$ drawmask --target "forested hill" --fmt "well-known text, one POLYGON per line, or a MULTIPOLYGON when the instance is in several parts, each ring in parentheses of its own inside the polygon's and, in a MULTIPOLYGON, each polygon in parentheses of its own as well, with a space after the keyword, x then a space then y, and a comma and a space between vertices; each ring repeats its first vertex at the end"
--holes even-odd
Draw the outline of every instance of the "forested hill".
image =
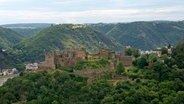
POLYGON ((113 28, 118 24, 114 23, 115 24, 109 23, 110 24, 106 23, 100 23, 96 24, 89 24, 87 25, 98 31, 104 34, 107 34, 111 29, 112 31, 112 27, 113 28))
POLYGON ((20 65, 21 62, 17 57, 16 53, 11 52, 7 51, 2 51, 0 48, 0 69, 1 69, 15 68, 16 67, 19 71, 24 69, 24 67, 21 63, 20 65))
POLYGON ((72 48, 84 48, 88 50, 93 50, 91 51, 98 49, 98 47, 103 46, 103 47, 116 48, 118 45, 111 41, 111 39, 97 31, 85 25, 79 25, 65 24, 61 24, 63 25, 50 26, 52 27, 48 28, 45 29, 35 36, 32 37, 21 42, 15 47, 22 50, 29 58, 31 57, 35 58, 40 59, 40 57, 43 57, 44 53, 47 52, 57 49, 72 48))
POLYGON ((22 36, 14 31, 13 31, 10 29, 0 27, 0 49, 8 49, 13 47, 13 45, 21 41, 22 37, 22 36))
MULTIPOLYGON (((138 48, 146 50, 164 46, 169 44, 174 45, 179 42, 183 37, 184 39, 184 21, 172 22, 174 21, 152 21, 148 22, 142 22, 122 23, 107 23, 91 24, 87 24, 88 29, 82 28, 80 28, 81 32, 83 31, 83 35, 87 33, 91 33, 91 37, 93 33, 92 31, 96 30, 94 33, 94 38, 97 34, 95 33, 102 34, 98 36, 100 37, 103 35, 105 42, 107 43, 111 43, 112 39, 116 46, 127 46, 129 45, 138 48), (110 42, 106 42, 109 40, 110 38, 110 42), (85 29, 84 31, 82 30, 85 29)), ((52 24, 42 23, 32 23, 28 24, 15 24, 1 25, 6 28, 10 28, 11 30, 15 31, 14 33, 22 35, 23 38, 29 38, 33 36, 38 37, 40 36, 36 36, 34 35, 46 34, 50 34, 46 32, 46 28, 49 28, 48 32, 49 31, 55 33, 56 29, 52 27, 50 28, 48 27, 52 26, 52 24), (40 31, 44 30, 44 32, 40 31)), ((85 45, 88 40, 85 40, 85 38, 79 38, 81 37, 81 33, 79 32, 75 32, 71 29, 73 28, 68 28, 68 33, 72 32, 72 31, 76 34, 74 38, 80 40, 76 42, 75 43, 81 43, 85 45)), ((65 37, 63 38, 62 43, 66 43, 64 40, 75 40, 71 38, 73 37, 68 36, 67 35, 68 39, 64 39, 65 37)), ((6 40, 4 39, 0 44, 7 44, 6 40)), ((97 47, 95 46, 92 41, 92 45, 89 46, 91 47, 97 47)), ((109 44, 105 44, 110 48, 109 44)), ((73 41, 72 41, 68 43, 74 43, 73 41)), ((63 46, 67 45, 69 44, 63 44, 63 46)), ((59 32, 64 32, 62 31, 56 31, 59 32)), ((46 36, 48 35, 44 35, 42 37, 46 36)), ((85 35, 88 36, 90 35, 85 35)), ((57 41, 56 39, 55 42, 57 41)))
POLYGON ((23 23, 21 24, 10 24, 2 25, 2 27, 11 29, 21 35, 25 38, 27 38, 37 34, 42 30, 51 26, 53 24, 45 23, 23 23))
POLYGON ((126 23, 108 24, 104 24, 102 23, 98 24, 94 24, 88 25, 100 32, 105 34, 110 37, 114 38, 116 41, 125 46, 129 45, 137 48, 144 49, 151 49, 164 46, 169 44, 176 45, 183 37, 184 39, 184 22, 182 21, 177 22, 163 21, 155 21, 151 22, 138 22, 126 23))

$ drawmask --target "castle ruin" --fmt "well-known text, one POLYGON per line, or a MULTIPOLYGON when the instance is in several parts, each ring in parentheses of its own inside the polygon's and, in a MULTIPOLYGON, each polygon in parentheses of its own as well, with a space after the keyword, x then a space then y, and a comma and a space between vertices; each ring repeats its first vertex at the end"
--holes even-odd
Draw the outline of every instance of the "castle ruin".
POLYGON ((76 48, 78 49, 66 49, 63 51, 56 51, 49 53, 45 55, 45 61, 38 65, 39 69, 55 69, 60 66, 71 66, 77 64, 77 62, 84 60, 89 60, 106 59, 111 60, 112 63, 113 61, 114 67, 115 67, 118 62, 121 62, 125 65, 123 66, 128 66, 132 65, 133 58, 130 56, 125 56, 123 50, 120 54, 116 54, 116 52, 110 49, 102 48, 96 53, 90 53, 85 50, 86 49, 80 48, 76 48))

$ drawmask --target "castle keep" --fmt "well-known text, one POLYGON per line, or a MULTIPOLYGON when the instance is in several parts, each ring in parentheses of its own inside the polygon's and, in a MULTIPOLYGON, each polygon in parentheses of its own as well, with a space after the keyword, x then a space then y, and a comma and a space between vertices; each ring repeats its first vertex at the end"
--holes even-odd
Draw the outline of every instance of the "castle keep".
POLYGON ((107 59, 112 61, 115 66, 117 64, 115 63, 121 62, 125 65, 123 66, 128 66, 132 65, 132 62, 133 60, 131 56, 126 56, 125 57, 124 52, 119 53, 121 54, 116 54, 115 51, 114 51, 110 49, 102 48, 96 53, 90 53, 86 51, 86 50, 82 48, 77 48, 79 49, 66 49, 63 51, 56 51, 49 53, 45 55, 45 61, 38 65, 39 69, 55 69, 60 66, 71 66, 77 64, 77 62, 84 60, 92 60, 103 59, 107 59))

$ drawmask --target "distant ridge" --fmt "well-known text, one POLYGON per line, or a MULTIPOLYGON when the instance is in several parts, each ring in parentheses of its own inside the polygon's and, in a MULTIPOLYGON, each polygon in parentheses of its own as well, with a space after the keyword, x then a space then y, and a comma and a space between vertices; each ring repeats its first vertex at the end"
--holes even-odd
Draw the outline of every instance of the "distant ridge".
POLYGON ((20 23, 16 24, 9 24, 1 25, 2 27, 7 28, 29 28, 33 29, 38 28, 46 28, 51 26, 53 24, 49 23, 20 23))
POLYGON ((164 46, 169 44, 174 45, 176 45, 183 37, 184 39, 184 22, 182 21, 176 21, 178 22, 170 21, 153 21, 143 22, 139 21, 137 22, 126 23, 108 24, 101 24, 103 23, 97 24, 90 24, 89 26, 102 33, 112 38, 121 44, 125 46, 131 46, 142 49, 147 50, 155 48, 164 46))
POLYGON ((4 25, 6 26, 29 27, 27 28, 2 28, 0 31, 0 40, 1 38, 0 45, 1 47, 6 48, 14 47, 14 49, 18 49, 22 50, 24 59, 32 57, 28 60, 32 60, 36 59, 39 60, 43 57, 45 52, 49 52, 49 51, 57 49, 61 49, 73 47, 83 47, 89 50, 95 51, 96 48, 102 46, 100 47, 114 48, 121 51, 122 47, 129 46, 144 50, 150 50, 156 48, 165 46, 169 44, 175 46, 180 40, 184 38, 184 21, 150 21, 146 22, 142 21, 136 21, 138 22, 124 23, 109 23, 87 24, 61 24, 61 25, 42 23, 18 24, 14 24, 4 25), (6 39, 16 39, 13 43, 6 39), (30 27, 35 27, 35 29, 28 28, 30 27))
POLYGON ((5 28, 1 27, 0 28, 0 49, 9 49, 13 47, 13 45, 21 41, 23 37, 21 35, 10 29, 5 28))
POLYGON ((24 37, 25 38, 27 38, 33 36, 37 34, 42 30, 51 26, 51 25, 55 25, 54 24, 46 23, 22 23, 20 24, 10 24, 2 25, 2 27, 12 29, 13 30, 24 37))

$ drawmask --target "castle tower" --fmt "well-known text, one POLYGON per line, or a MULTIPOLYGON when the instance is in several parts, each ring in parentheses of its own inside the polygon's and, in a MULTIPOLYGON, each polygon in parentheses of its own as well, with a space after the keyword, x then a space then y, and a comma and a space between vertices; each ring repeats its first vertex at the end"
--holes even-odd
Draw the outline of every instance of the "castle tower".
POLYGON ((53 52, 51 53, 49 53, 45 55, 45 61, 41 64, 39 65, 39 69, 56 69, 55 62, 55 56, 53 52))
POLYGON ((54 53, 50 53, 48 54, 47 54, 45 59, 46 63, 48 66, 48 68, 55 69, 55 57, 54 53))

